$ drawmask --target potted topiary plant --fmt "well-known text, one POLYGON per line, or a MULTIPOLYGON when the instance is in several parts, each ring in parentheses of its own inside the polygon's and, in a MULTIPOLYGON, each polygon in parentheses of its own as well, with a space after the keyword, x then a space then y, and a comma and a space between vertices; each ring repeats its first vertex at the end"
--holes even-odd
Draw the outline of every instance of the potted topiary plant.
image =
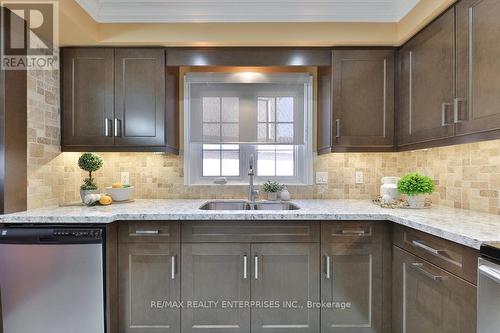
POLYGON ((267 180, 263 185, 263 191, 267 193, 268 199, 269 200, 274 201, 278 199, 278 193, 283 189, 283 185, 282 185, 275 181, 267 180))
POLYGON ((425 202, 426 194, 432 194, 435 189, 435 185, 432 179, 426 176, 415 173, 409 173, 400 179, 397 184, 397 188, 399 192, 408 196, 408 204, 410 208, 421 208, 425 207, 425 202))
POLYGON ((103 162, 102 158, 98 155, 94 153, 84 153, 79 157, 78 162, 78 166, 83 170, 88 172, 88 178, 85 178, 83 183, 80 188, 80 195, 83 203, 86 194, 93 194, 100 193, 94 179, 92 176, 92 172, 99 170, 102 166, 103 162))

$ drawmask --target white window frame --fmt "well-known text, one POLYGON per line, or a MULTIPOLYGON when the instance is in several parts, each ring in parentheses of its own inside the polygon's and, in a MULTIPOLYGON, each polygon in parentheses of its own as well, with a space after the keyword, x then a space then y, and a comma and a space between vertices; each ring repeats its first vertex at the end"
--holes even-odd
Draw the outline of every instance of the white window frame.
MULTIPOLYGON (((216 181, 223 178, 227 181, 226 185, 247 185, 249 181, 248 169, 250 154, 254 154, 255 160, 255 165, 257 165, 257 144, 240 144, 240 165, 239 176, 235 177, 206 177, 202 176, 203 168, 203 143, 189 143, 190 117, 190 93, 189 84, 184 77, 184 106, 183 110, 184 126, 184 184, 187 186, 199 186, 216 185, 216 181)), ((274 180, 287 185, 313 185, 313 146, 313 80, 311 75, 308 83, 304 85, 304 96, 305 128, 304 145, 297 145, 289 144, 294 146, 294 176, 279 176, 275 177, 255 175, 255 182, 258 186, 268 180, 274 180)))

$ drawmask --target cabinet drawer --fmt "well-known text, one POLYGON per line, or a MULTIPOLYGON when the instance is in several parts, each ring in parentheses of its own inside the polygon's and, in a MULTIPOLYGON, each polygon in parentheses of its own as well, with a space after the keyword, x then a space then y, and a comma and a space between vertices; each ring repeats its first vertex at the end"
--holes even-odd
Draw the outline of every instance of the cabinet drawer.
POLYGON ((372 243, 381 238, 380 229, 383 222, 352 221, 341 222, 332 221, 330 222, 322 222, 322 231, 321 235, 323 243, 350 243, 354 242, 359 243, 372 243))
POLYGON ((123 221, 119 223, 119 241, 129 243, 176 243, 180 241, 180 226, 178 222, 156 221, 129 221, 131 222, 123 221))
POLYGON ((425 259, 433 264, 438 266, 474 284, 477 284, 477 259, 479 255, 478 251, 447 240, 405 227, 395 226, 394 233, 394 243, 398 246, 413 254, 425 259))
POLYGON ((222 222, 182 222, 182 241, 185 242, 320 242, 320 224, 316 222, 277 222, 255 221, 234 222, 230 221, 222 222))

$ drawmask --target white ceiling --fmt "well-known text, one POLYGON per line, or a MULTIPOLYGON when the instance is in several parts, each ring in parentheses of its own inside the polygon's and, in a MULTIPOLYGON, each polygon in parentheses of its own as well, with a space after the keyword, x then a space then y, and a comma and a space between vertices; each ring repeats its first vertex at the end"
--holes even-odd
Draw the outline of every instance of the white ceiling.
POLYGON ((128 22, 141 23, 159 22, 163 23, 220 22, 398 22, 421 0, 76 0, 98 23, 124 23, 128 22))

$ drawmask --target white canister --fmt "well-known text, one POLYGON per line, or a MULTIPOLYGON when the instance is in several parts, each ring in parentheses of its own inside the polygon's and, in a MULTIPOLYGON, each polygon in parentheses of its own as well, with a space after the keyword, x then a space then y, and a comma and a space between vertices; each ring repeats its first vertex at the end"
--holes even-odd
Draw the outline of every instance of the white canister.
POLYGON ((290 193, 286 187, 282 190, 282 191, 280 195, 281 199, 281 200, 285 201, 289 201, 291 198, 291 197, 290 193))
POLYGON ((397 182, 399 181, 399 177, 383 177, 381 180, 382 184, 380 190, 380 195, 383 199, 384 203, 393 203, 399 200, 400 196, 400 195, 397 189, 397 182))

